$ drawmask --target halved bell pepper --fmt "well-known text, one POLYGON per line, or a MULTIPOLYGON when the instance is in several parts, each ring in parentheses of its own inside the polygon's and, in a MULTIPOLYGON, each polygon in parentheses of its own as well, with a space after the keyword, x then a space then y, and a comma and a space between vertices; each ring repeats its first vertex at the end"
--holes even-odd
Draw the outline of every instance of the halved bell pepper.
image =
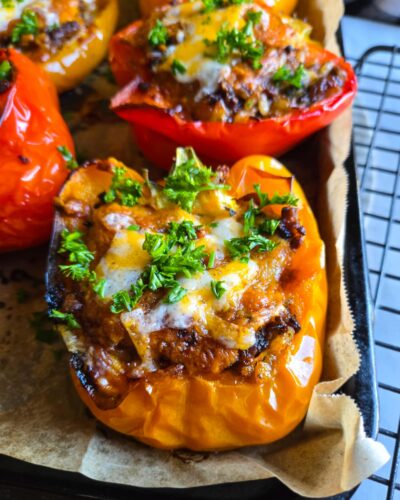
MULTIPOLYGON (((309 39, 303 23, 285 17, 281 17, 266 7, 262 7, 270 22, 267 35, 273 47, 277 46, 282 50, 286 42, 289 49, 293 42, 304 48, 306 55, 304 64, 335 67, 343 75, 343 84, 338 92, 325 95, 307 107, 295 107, 283 114, 237 122, 217 121, 205 121, 185 119, 171 107, 169 95, 164 93, 162 84, 157 84, 157 75, 150 68, 148 54, 143 48, 143 39, 144 35, 141 31, 145 21, 137 21, 113 37, 110 47, 110 62, 117 81, 122 88, 112 101, 112 108, 119 116, 133 124, 135 135, 140 146, 147 157, 158 165, 166 168, 170 165, 176 146, 193 146, 203 158, 214 164, 224 162, 230 164, 245 156, 252 154, 267 154, 273 156, 281 155, 315 132, 329 124, 343 112, 353 101, 357 87, 355 74, 350 64, 340 57, 324 49, 318 44, 309 39), (152 92, 143 91, 150 83, 152 92), (291 38, 284 40, 286 33, 290 33, 291 38)), ((268 55, 260 61, 268 64, 268 55)), ((188 85, 188 93, 192 91, 188 85)))
MULTIPOLYGON (((114 204, 99 207, 99 198, 112 184, 112 164, 120 165, 114 160, 90 163, 72 174, 59 196, 48 270, 48 296, 50 307, 63 309, 58 317, 75 317, 75 323, 61 323, 59 328, 70 352, 72 378, 78 393, 95 417, 108 426, 152 446, 165 449, 220 450, 272 442, 285 436, 302 421, 307 411, 314 388, 321 374, 327 299, 327 288, 324 244, 320 237, 316 221, 302 189, 284 166, 270 157, 252 156, 243 159, 233 166, 224 182, 231 186, 230 194, 237 200, 256 195, 253 187, 259 183, 261 191, 270 195, 287 193, 289 184, 298 200, 298 219, 304 230, 305 238, 293 256, 281 285, 285 296, 294 298, 290 303, 301 328, 288 342, 280 333, 269 346, 265 363, 260 362, 258 376, 247 378, 234 369, 226 369, 220 373, 191 373, 184 368, 178 372, 161 366, 156 370, 132 377, 136 357, 132 353, 132 342, 120 323, 121 317, 109 313, 109 302, 91 296, 86 283, 69 283, 60 273, 59 264, 64 262, 59 252, 62 235, 69 231, 79 229, 81 237, 93 252, 105 252, 105 242, 116 234, 117 228, 105 235, 102 221, 110 215, 115 222, 136 216, 143 222, 147 221, 143 205, 131 208, 114 204), (96 330, 104 347, 101 355, 96 356, 96 368, 86 361, 96 330), (77 289, 76 301, 71 299, 77 289)), ((265 289, 260 293, 254 285, 251 302, 274 301, 274 293, 265 289)), ((168 207, 166 214, 159 208, 159 221, 171 220, 173 208, 168 207)), ((270 255, 276 273, 280 265, 278 256, 270 255)), ((141 180, 134 170, 128 170, 129 179, 141 180)), ((210 347, 206 357, 214 360, 215 347, 210 347)), ((190 343, 181 350, 195 356, 190 343)), ((151 208, 153 224, 158 209, 151 208)), ((178 208, 180 221, 185 213, 178 208)), ((130 231, 132 238, 143 237, 130 231)), ((158 306, 152 302, 147 302, 149 308, 158 306)), ((283 208, 275 205, 276 214, 283 208)), ((153 323, 156 330, 164 326, 153 323)), ((112 269, 119 269, 115 260, 112 269)))
POLYGON ((0 251, 18 249, 40 244, 49 238, 54 213, 53 201, 68 174, 66 162, 58 148, 73 154, 74 146, 70 133, 60 113, 56 89, 45 72, 26 57, 13 49, 0 50, 0 243, 0 251))

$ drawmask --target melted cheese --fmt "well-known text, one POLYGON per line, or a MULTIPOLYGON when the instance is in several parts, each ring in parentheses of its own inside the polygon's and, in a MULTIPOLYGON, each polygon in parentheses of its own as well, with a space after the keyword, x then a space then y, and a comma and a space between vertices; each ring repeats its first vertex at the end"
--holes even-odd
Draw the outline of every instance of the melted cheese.
POLYGON ((144 239, 144 235, 134 231, 126 231, 117 232, 107 253, 101 260, 95 270, 98 278, 105 278, 107 281, 105 288, 105 297, 109 297, 121 290, 129 290, 130 286, 136 282, 143 270, 150 260, 148 253, 142 249, 144 239))
MULTIPOLYGON (((217 227, 204 227, 209 233, 204 237, 196 240, 196 245, 205 245, 208 251, 215 249, 217 254, 216 267, 205 271, 190 278, 178 278, 179 284, 186 289, 187 295, 177 304, 167 304, 161 301, 150 309, 138 307, 121 315, 121 320, 138 352, 144 368, 151 371, 156 369, 152 359, 150 347, 150 334, 165 328, 184 329, 195 327, 229 348, 247 349, 255 343, 255 331, 253 327, 235 325, 221 318, 218 314, 239 308, 244 292, 257 280, 259 273, 258 264, 251 259, 247 264, 236 261, 225 261, 225 240, 243 236, 243 226, 233 217, 226 217, 216 221, 217 227), (224 282, 226 291, 219 300, 214 296, 211 286, 212 280, 224 282)), ((96 271, 98 277, 107 279, 105 290, 106 298, 121 290, 129 290, 130 286, 135 283, 150 261, 148 253, 143 250, 144 235, 134 231, 120 230, 116 234, 108 251, 98 264, 96 271)), ((112 213, 112 221, 119 225, 122 221, 112 213)), ((193 217, 188 213, 186 219, 193 217)))
POLYGON ((204 4, 200 2, 193 2, 174 7, 168 10, 163 20, 164 25, 174 25, 179 22, 182 28, 178 35, 179 44, 168 47, 167 59, 158 69, 163 70, 170 70, 174 60, 178 60, 185 66, 186 70, 183 74, 178 73, 174 76, 180 83, 200 82, 201 88, 200 95, 213 93, 216 89, 219 81, 227 77, 231 71, 229 64, 222 64, 204 55, 207 47, 203 40, 215 40, 217 32, 222 28, 236 29, 241 30, 245 24, 244 14, 247 9, 245 5, 235 5, 222 9, 218 9, 209 13, 203 13, 204 4))

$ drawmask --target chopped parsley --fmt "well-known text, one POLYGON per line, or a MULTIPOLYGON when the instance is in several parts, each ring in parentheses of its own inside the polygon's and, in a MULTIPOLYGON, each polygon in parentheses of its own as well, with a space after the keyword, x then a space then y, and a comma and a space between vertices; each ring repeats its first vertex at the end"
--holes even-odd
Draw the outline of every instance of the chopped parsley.
POLYGON ((246 3, 250 3, 251 0, 202 0, 204 6, 203 11, 204 13, 208 13, 217 9, 228 6, 233 5, 240 5, 246 3))
POLYGON ((182 75, 186 73, 186 68, 184 64, 178 60, 176 59, 174 59, 171 66, 171 70, 174 75, 182 74, 180 75, 182 75))
POLYGON ((225 27, 220 28, 214 41, 206 39, 204 42, 208 48, 205 54, 221 63, 225 63, 234 56, 240 56, 245 61, 249 63, 256 70, 262 68, 261 59, 264 53, 265 48, 262 42, 256 39, 254 35, 254 28, 255 24, 259 23, 261 18, 262 12, 251 11, 247 13, 247 21, 245 26, 240 31, 236 28, 229 29, 225 27))
POLYGON ((113 302, 110 309, 112 313, 117 314, 121 313, 125 311, 131 311, 133 306, 132 303, 132 299, 128 291, 122 290, 113 295, 113 302))
POLYGON ((66 146, 62 145, 63 146, 58 146, 57 149, 60 153, 66 163, 66 167, 70 170, 75 170, 80 167, 78 163, 70 151, 66 146))
POLYGON ((197 156, 192 148, 178 148, 176 154, 176 159, 175 164, 170 174, 166 179, 164 193, 169 200, 177 204, 187 211, 191 213, 195 200, 200 192, 205 191, 219 189, 229 189, 229 186, 214 183, 215 174, 211 168, 205 167, 197 156))
POLYGON ((49 316, 52 318, 57 319, 63 322, 71 329, 79 329, 80 327, 79 323, 77 321, 72 313, 64 313, 55 309, 53 309, 52 311, 51 309, 49 316))
POLYGON ((104 298, 105 294, 105 289, 107 282, 107 280, 103 278, 102 279, 96 280, 93 285, 92 287, 94 292, 101 298, 104 298))
POLYGON ((286 83, 298 89, 304 87, 307 77, 308 73, 303 64, 300 64, 294 72, 289 68, 285 65, 279 68, 273 76, 271 80, 275 83, 286 83))
POLYGON ((218 300, 222 298, 222 296, 226 293, 227 289, 225 286, 225 283, 222 281, 218 281, 212 280, 211 283, 211 289, 214 295, 218 300))
POLYGON ((154 26, 149 33, 148 38, 148 40, 151 46, 156 47, 167 44, 168 39, 168 33, 167 29, 159 19, 158 18, 154 26))
POLYGON ((215 250, 211 252, 209 256, 208 267, 207 265, 208 269, 212 269, 213 268, 215 264, 216 254, 215 250))
POLYGON ((38 24, 38 20, 36 15, 34 11, 29 10, 25 10, 22 14, 21 19, 14 27, 11 33, 11 41, 14 45, 20 42, 22 36, 27 35, 37 35, 39 31, 38 24))
POLYGON ((140 226, 135 224, 133 224, 129 226, 128 225, 127 230, 132 231, 138 231, 140 230, 140 226))
POLYGON ((183 286, 177 285, 168 293, 168 294, 165 299, 165 303, 172 304, 176 303, 182 300, 185 295, 187 294, 187 290, 182 287, 183 286))
POLYGON ((142 195, 142 184, 126 175, 127 171, 126 167, 113 167, 113 175, 110 189, 102 195, 102 200, 107 204, 117 202, 123 206, 132 207, 136 205, 142 195))
POLYGON ((241 238, 234 238, 230 240, 225 240, 225 245, 230 255, 234 259, 239 260, 244 263, 248 262, 250 258, 250 252, 255 249, 260 253, 265 252, 269 252, 273 250, 279 244, 259 234, 251 234, 241 238))
POLYGON ((268 205, 284 205, 297 206, 299 201, 297 197, 293 193, 288 193, 284 195, 280 195, 276 192, 271 198, 267 193, 262 193, 260 184, 255 184, 254 188, 259 198, 260 202, 260 207, 262 208, 268 205))
POLYGON ((12 76, 12 67, 11 63, 7 60, 3 60, 0 64, 0 81, 10 81, 12 76))
POLYGON ((190 220, 179 223, 174 222, 170 223, 166 234, 152 233, 145 233, 145 240, 142 248, 151 256, 151 262, 144 271, 136 283, 131 286, 130 290, 117 292, 113 297, 111 311, 116 314, 126 311, 130 311, 139 301, 144 292, 148 290, 155 292, 161 289, 169 290, 163 301, 170 304, 178 302, 185 296, 187 292, 176 279, 180 276, 190 277, 197 273, 205 270, 204 260, 207 256, 204 246, 196 246, 194 242, 197 238, 196 227, 190 220))
POLYGON ((83 234, 78 231, 71 232, 66 229, 64 229, 61 234, 61 245, 58 251, 59 254, 67 253, 70 264, 66 265, 60 265, 59 268, 67 277, 69 277, 75 281, 80 281, 92 277, 89 267, 94 258, 94 254, 90 251, 82 239, 83 234))

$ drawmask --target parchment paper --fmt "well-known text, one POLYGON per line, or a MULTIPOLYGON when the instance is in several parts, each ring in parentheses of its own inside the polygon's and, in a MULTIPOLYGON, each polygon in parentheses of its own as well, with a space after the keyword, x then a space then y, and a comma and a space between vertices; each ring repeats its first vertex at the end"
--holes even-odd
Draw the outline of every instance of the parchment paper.
MULTIPOLYGON (((61 341, 40 333, 51 344, 38 341, 29 322, 33 313, 45 309, 43 280, 46 248, 0 256, 0 323, 1 337, 0 360, 0 452, 16 458, 58 469, 80 472, 94 479, 145 487, 190 487, 237 481, 261 479, 276 476, 290 488, 307 497, 324 497, 351 489, 382 466, 390 458, 383 445, 365 437, 361 415, 350 397, 332 394, 357 371, 359 363, 357 348, 352 336, 353 324, 342 279, 342 262, 347 183, 343 162, 347 155, 351 130, 351 113, 347 112, 328 129, 309 140, 284 159, 303 185, 314 208, 327 249, 327 263, 329 282, 329 306, 323 380, 316 386, 304 425, 286 438, 270 446, 256 447, 218 454, 169 453, 153 449, 101 427, 88 413, 76 395, 69 379, 67 357, 61 341)), ((132 143, 129 128, 104 110, 104 100, 114 92, 114 87, 103 78, 92 77, 80 91, 63 99, 68 111, 68 121, 73 129, 80 156, 88 158, 113 154, 133 166, 140 167, 145 162, 132 143)), ((335 50, 334 34, 343 11, 341 0, 300 0, 299 14, 308 18, 315 27, 314 36, 335 50)), ((135 15, 136 2, 125 0, 123 20, 135 15)))

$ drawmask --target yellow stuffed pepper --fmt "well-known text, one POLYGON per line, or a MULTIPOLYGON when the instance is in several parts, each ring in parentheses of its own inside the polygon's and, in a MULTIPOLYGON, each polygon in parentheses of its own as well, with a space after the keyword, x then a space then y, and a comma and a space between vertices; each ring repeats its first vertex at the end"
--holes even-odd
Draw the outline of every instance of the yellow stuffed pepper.
POLYGON ((231 168, 221 167, 213 171, 202 164, 192 149, 177 149, 175 164, 168 177, 162 183, 154 183, 113 160, 94 162, 75 172, 67 182, 57 201, 57 214, 48 273, 48 298, 51 312, 68 347, 73 380, 81 397, 96 417, 109 427, 153 446, 165 449, 219 450, 269 443, 285 436, 301 422, 307 411, 313 389, 321 374, 327 294, 324 249, 313 214, 300 186, 286 168, 270 157, 252 156, 240 161, 231 168))

